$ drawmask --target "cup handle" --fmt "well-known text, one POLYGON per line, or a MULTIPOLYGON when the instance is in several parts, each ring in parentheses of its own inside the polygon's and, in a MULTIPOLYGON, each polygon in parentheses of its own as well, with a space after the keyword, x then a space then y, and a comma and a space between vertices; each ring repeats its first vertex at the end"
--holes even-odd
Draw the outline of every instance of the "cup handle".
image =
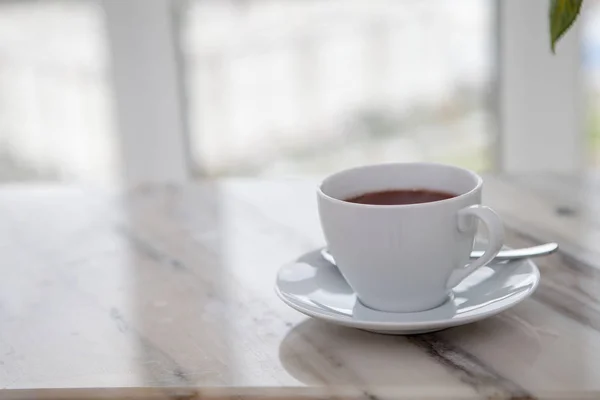
POLYGON ((473 228, 473 217, 480 219, 486 228, 488 236, 488 246, 483 255, 464 267, 455 270, 451 275, 447 283, 447 288, 450 289, 458 284, 469 275, 477 269, 489 263, 498 253, 502 248, 504 236, 504 230, 502 221, 498 215, 490 208, 482 205, 474 205, 463 209, 458 212, 458 229, 463 232, 473 228))

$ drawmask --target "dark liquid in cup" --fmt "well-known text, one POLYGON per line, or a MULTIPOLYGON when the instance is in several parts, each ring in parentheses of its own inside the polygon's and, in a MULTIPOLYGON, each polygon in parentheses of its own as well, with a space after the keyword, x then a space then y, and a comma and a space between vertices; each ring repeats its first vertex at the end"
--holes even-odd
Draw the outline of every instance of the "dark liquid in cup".
POLYGON ((433 202, 452 198, 458 196, 454 194, 446 192, 422 189, 413 189, 411 190, 390 190, 367 193, 347 199, 345 201, 359 204, 380 205, 403 205, 412 204, 433 202))

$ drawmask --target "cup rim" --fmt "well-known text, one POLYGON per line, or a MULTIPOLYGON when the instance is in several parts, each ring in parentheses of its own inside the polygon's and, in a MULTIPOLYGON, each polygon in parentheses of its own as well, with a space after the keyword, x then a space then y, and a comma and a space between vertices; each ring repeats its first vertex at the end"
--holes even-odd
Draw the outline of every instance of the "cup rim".
POLYGON ((463 198, 475 192, 481 188, 483 184, 483 178, 475 172, 468 169, 452 165, 440 163, 428 162, 408 162, 404 163, 400 162, 398 163, 388 163, 370 164, 344 169, 327 176, 319 185, 317 189, 318 195, 334 203, 347 206, 366 209, 370 208, 375 209, 397 209, 430 207, 442 204, 446 204, 459 201, 463 198), (430 166, 439 167, 461 171, 466 173, 473 177, 476 183, 474 188, 464 193, 459 194, 451 198, 424 203, 385 205, 366 204, 350 202, 333 197, 324 192, 323 187, 326 183, 341 174, 360 170, 378 167, 385 167, 387 166, 395 166, 399 167, 410 166, 430 166))

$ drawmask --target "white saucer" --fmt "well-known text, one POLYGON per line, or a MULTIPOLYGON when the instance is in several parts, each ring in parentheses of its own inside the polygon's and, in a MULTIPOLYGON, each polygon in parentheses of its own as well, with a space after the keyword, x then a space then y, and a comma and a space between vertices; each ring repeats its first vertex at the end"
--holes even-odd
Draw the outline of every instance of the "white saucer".
POLYGON ((279 271, 276 283, 276 292, 281 299, 291 307, 309 316, 336 324, 381 333, 403 335, 430 332, 477 321, 499 313, 519 303, 532 294, 539 284, 540 276, 536 265, 528 259, 506 263, 493 263, 476 271, 454 288, 452 297, 442 306, 427 311, 412 313, 390 313, 373 310, 361 304, 336 267, 322 258, 320 250, 316 250, 300 257, 296 262, 283 266, 279 271))

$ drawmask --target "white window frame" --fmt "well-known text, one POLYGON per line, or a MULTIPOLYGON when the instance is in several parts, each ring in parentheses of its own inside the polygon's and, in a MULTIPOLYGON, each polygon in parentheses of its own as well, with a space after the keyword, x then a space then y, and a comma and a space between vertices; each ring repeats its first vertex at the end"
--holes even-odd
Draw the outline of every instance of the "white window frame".
MULTIPOLYGON (((566 173, 580 172, 585 166, 585 138, 580 77, 579 26, 575 26, 560 42, 555 55, 551 54, 548 41, 548 0, 497 0, 497 102, 498 142, 494 163, 497 172, 518 173, 544 171, 566 173)), ((133 184, 150 181, 185 181, 191 178, 189 136, 188 136, 179 43, 178 20, 175 12, 176 0, 102 0, 106 15, 106 21, 112 56, 112 67, 124 171, 128 182, 133 184)))
POLYGON ((184 103, 185 95, 182 84, 178 31, 174 10, 176 3, 170 0, 103 0, 110 50, 118 132, 122 158, 121 165, 126 183, 131 184, 160 181, 183 182, 190 178, 188 137, 184 103))
POLYGON ((583 95, 581 83, 580 24, 576 24, 560 41, 554 54, 550 51, 548 20, 548 0, 499 0, 497 9, 498 23, 498 43, 497 118, 499 133, 496 160, 496 169, 501 172, 512 174, 535 172, 568 173, 580 173, 586 165, 583 95))

